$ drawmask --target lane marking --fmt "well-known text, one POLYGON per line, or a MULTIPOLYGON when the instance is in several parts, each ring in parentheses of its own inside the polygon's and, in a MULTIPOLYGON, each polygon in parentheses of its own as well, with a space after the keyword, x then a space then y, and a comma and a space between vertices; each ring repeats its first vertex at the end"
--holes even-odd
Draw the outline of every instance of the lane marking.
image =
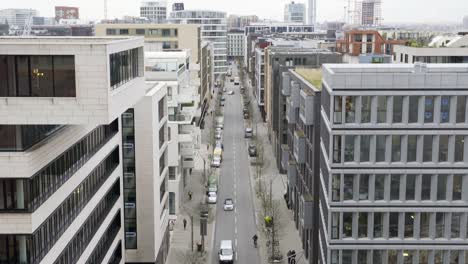
POLYGON ((237 233, 238 229, 237 231, 237 226, 235 226, 235 233, 237 236, 238 231, 237 233))
POLYGON ((237 237, 235 240, 235 246, 236 248, 238 243, 237 242, 237 237))

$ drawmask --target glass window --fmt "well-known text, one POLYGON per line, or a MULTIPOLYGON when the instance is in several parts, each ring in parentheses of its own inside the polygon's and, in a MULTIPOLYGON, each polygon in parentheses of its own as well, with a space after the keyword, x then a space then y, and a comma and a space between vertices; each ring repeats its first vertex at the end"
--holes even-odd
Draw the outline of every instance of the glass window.
POLYGON ((383 162, 387 159, 385 157, 386 151, 386 136, 378 135, 376 137, 376 162, 383 162))
POLYGON ((423 174, 425 175, 422 175, 422 180, 421 195, 421 199, 424 200, 431 200, 431 185, 432 175, 427 174, 423 174))
POLYGON ((436 215, 436 238, 440 238, 445 237, 445 214, 440 212, 437 212, 436 215))
POLYGON ((400 200, 400 183, 401 175, 397 174, 393 174, 391 175, 390 194, 390 199, 393 200, 400 200))
POLYGON ((54 91, 56 97, 76 97, 75 74, 75 67, 74 56, 53 56, 54 74, 54 91))
POLYGON ((399 213, 397 212, 392 212, 390 213, 389 214, 389 238, 393 238, 398 237, 398 231, 399 217, 399 213))
POLYGON ((30 57, 28 56, 16 56, 17 86, 17 93, 19 97, 31 96, 30 85, 30 76, 29 61, 30 57))
POLYGON ((347 162, 354 161, 355 141, 355 136, 351 135, 346 135, 345 138, 345 158, 345 162, 347 162))
POLYGON ((439 138, 439 162, 447 162, 448 160, 448 152, 449 136, 447 135, 440 135, 439 138))
MULTIPOLYGON (((460 257, 463 251, 455 250, 451 250, 450 253, 450 262, 448 263, 453 264, 457 264, 461 263, 458 261, 460 261, 460 257)), ((467 262, 465 258, 465 263, 467 262)))
POLYGON ((118 53, 110 54, 110 83, 111 89, 115 89, 135 78, 139 76, 139 51, 137 47, 135 49, 123 51, 118 53))
POLYGON ((349 212, 344 212, 343 215, 343 232, 342 236, 343 238, 347 238, 352 237, 352 223, 353 213, 349 212))
POLYGON ((405 227, 404 234, 405 238, 413 238, 414 236, 414 225, 415 213, 405 213, 405 227))
POLYGON ((356 97, 351 96, 347 96, 346 99, 345 103, 346 117, 346 123, 354 123, 355 121, 355 116, 356 102, 356 97))
POLYGON ((358 256, 357 262, 358 260, 357 264, 367 264, 367 255, 368 251, 366 250, 358 250, 357 253, 358 251, 358 255, 357 258, 358 256))
POLYGON ((342 97, 340 96, 335 96, 334 99, 334 123, 336 124, 340 124, 343 122, 342 117, 342 97))
POLYGON ((351 264, 353 263, 352 259, 353 253, 352 255, 353 251, 354 250, 343 250, 342 253, 342 264, 351 264))
POLYGON ((376 174, 375 177, 375 200, 384 200, 385 198, 385 191, 384 193, 385 187, 385 175, 381 174, 376 174))
POLYGON ((362 212, 358 213, 358 237, 360 238, 367 237, 368 235, 368 213, 366 212, 362 212))
POLYGON ((420 250, 419 253, 419 264, 429 264, 428 253, 428 251, 426 250, 420 250))
POLYGON ((384 250, 373 250, 372 264, 373 263, 385 263, 386 260, 385 259, 384 250))
POLYGON ((420 213, 420 237, 423 238, 429 238, 430 232, 430 213, 428 212, 424 212, 420 213))
POLYGON ((339 174, 333 174, 332 179, 332 201, 340 201, 341 191, 341 175, 339 174))
POLYGON ((465 136, 461 135, 456 135, 455 138, 455 162, 463 162, 464 160, 464 149, 465 139, 464 141, 465 136))
POLYGON ((333 139, 333 162, 336 163, 340 163, 341 161, 341 154, 342 140, 342 136, 334 136, 333 139))
POLYGON ((403 96, 394 96, 393 99, 393 123, 402 123, 403 102, 403 96))
POLYGON ((432 162, 432 158, 433 140, 433 136, 431 135, 424 135, 423 152, 423 161, 426 162, 432 162))
POLYGON ((374 238, 379 238, 383 237, 384 218, 383 215, 385 214, 380 212, 375 212, 374 215, 374 238))
POLYGON ((457 174, 453 175, 453 183, 452 200, 456 201, 457 200, 461 200, 462 198, 462 187, 463 175, 462 175, 457 174))
POLYGON ((392 138, 392 162, 397 162, 401 161, 401 136, 399 135, 393 135, 392 138))
POLYGON ((371 121, 371 96, 362 96, 361 99, 361 123, 370 123, 371 121))
POLYGON ((392 263, 393 264, 397 264, 398 262, 398 251, 396 250, 388 250, 388 264, 392 263))
POLYGON ((408 138, 408 148, 407 161, 410 162, 415 162, 417 159, 417 136, 415 135, 409 135, 408 138))
POLYGON ((466 96, 457 96, 457 103, 456 122, 458 123, 465 123, 466 119, 466 96))
POLYGON ((340 213, 338 212, 332 212, 331 217, 332 217, 331 226, 332 224, 331 231, 331 235, 332 239, 339 239, 339 235, 340 219, 340 213))
POLYGON ((415 251, 411 250, 404 250, 403 253, 403 264, 413 264, 413 259, 415 255, 415 251))
POLYGON ((446 196, 447 180, 448 175, 444 174, 441 174, 437 175, 437 200, 447 200, 446 196))
POLYGON ((371 136, 369 135, 364 135, 360 136, 360 162, 369 162, 370 150, 370 142, 371 136))
POLYGON ((359 190, 359 200, 368 200, 369 198, 368 194, 369 192, 369 178, 370 178, 368 174, 362 174, 360 175, 359 190))
POLYGON ((339 251, 337 250, 331 250, 331 264, 339 264, 339 251))
POLYGON ((425 96, 425 103, 424 122, 426 123, 433 123, 434 121, 434 96, 425 96))
POLYGON ((145 35, 145 29, 136 29, 136 34, 139 35, 145 35))
POLYGON ((410 96, 409 99, 409 113, 408 122, 411 123, 417 123, 418 121, 419 100, 419 97, 417 96, 410 96))
POLYGON ((352 174, 345 174, 344 177, 344 200, 353 200, 353 196, 354 192, 353 190, 354 184, 354 175, 352 174))
POLYGON ((31 56, 31 82, 32 92, 31 96, 37 97, 41 96, 46 97, 53 97, 53 69, 52 56, 31 56))
POLYGON ((461 231, 460 233, 461 225, 461 219, 463 214, 461 213, 452 213, 451 222, 451 238, 460 238, 461 236, 461 231))
POLYGON ((415 200, 415 195, 416 179, 416 175, 412 174, 408 174, 407 176, 406 174, 406 200, 415 200))
POLYGON ((450 97, 448 96, 441 96, 441 110, 440 119, 440 123, 448 123, 450 120, 450 97))
POLYGON ((377 122, 380 123, 385 123, 387 120, 387 97, 385 96, 378 96, 377 99, 377 122))

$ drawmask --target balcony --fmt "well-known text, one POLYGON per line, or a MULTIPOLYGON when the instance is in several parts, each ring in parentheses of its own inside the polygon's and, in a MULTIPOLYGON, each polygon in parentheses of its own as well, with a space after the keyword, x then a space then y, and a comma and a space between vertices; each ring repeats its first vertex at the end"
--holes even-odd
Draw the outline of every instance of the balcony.
POLYGON ((297 130, 294 133, 294 155, 297 163, 300 164, 304 164, 305 162, 306 147, 305 146, 306 142, 305 141, 305 136, 303 131, 297 130))
POLYGON ((305 229, 311 229, 313 226, 313 217, 314 203, 313 198, 311 195, 307 194, 302 194, 301 197, 302 211, 302 215, 301 219, 302 225, 305 229))
POLYGON ((191 143, 180 143, 179 146, 179 151, 181 156, 194 156, 194 145, 191 143))
POLYGON ((289 162, 289 149, 288 145, 281 145, 281 165, 283 170, 287 170, 289 162))
POLYGON ((178 139, 179 143, 189 143, 193 142, 193 138, 191 133, 189 134, 178 134, 178 139))
POLYGON ((190 168, 190 169, 194 168, 194 158, 192 157, 183 157, 182 162, 182 167, 185 168, 190 168))
POLYGON ((188 123, 192 123, 191 122, 193 118, 193 115, 188 113, 178 113, 180 114, 169 115, 169 121, 172 122, 188 123))
POLYGON ((291 94, 291 87, 290 76, 288 72, 284 72, 283 74, 282 72, 282 78, 283 76, 282 83, 282 94, 285 96, 290 96, 291 94))
POLYGON ((314 117, 314 95, 309 92, 305 90, 301 90, 300 93, 301 96, 300 101, 301 101, 299 115, 302 121, 305 125, 313 125, 314 117))
MULTIPOLYGON (((286 107, 286 120, 287 120, 289 124, 296 124, 297 121, 295 108, 292 108, 289 102, 288 104, 287 102, 286 107)), ((289 99, 288 97, 287 99, 289 99)))
POLYGON ((293 187, 296 186, 297 178, 297 169, 296 165, 297 165, 295 161, 289 161, 288 164, 287 174, 288 178, 288 183, 289 187, 293 187))

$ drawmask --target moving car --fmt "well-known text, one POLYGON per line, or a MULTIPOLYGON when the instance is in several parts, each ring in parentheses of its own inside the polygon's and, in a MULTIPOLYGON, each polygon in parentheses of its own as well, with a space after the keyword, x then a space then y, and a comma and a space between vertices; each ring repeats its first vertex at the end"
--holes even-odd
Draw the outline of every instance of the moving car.
POLYGON ((234 85, 239 85, 240 83, 239 77, 235 77, 234 80, 234 85))
POLYGON ((222 136, 221 130, 220 132, 219 130, 215 132, 215 139, 219 140, 223 137, 222 136))
POLYGON ((214 158, 213 156, 213 159, 211 163, 211 167, 218 168, 220 167, 221 163, 221 158, 219 156, 215 156, 214 158))
POLYGON ((227 198, 226 200, 225 198, 224 205, 224 211, 233 211, 234 209, 234 204, 232 199, 231 198, 227 198))
POLYGON ((216 204, 217 200, 217 196, 215 192, 209 192, 207 196, 207 203, 210 204, 216 204))
POLYGON ((250 144, 249 145, 248 150, 250 158, 251 157, 256 157, 257 155, 257 149, 256 145, 250 144))
POLYGON ((220 248, 218 253, 219 257, 219 262, 222 263, 234 263, 234 251, 232 245, 232 240, 221 240, 220 243, 220 248))
POLYGON ((244 137, 247 138, 252 138, 253 134, 253 129, 251 128, 245 128, 245 132, 244 137))

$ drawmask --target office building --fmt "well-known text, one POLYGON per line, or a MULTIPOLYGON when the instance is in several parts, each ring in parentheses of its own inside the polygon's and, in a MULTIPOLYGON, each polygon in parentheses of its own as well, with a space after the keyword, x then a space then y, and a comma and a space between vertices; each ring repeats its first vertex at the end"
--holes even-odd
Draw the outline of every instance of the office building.
POLYGON ((368 26, 376 26, 380 25, 382 21, 381 12, 381 1, 383 0, 363 0, 360 4, 361 25, 368 26))
POLYGON ((79 19, 79 9, 78 7, 60 6, 55 6, 55 18, 56 22, 58 22, 62 19, 75 19, 75 20, 79 19))
POLYGON ((181 24, 195 24, 200 25, 201 31, 201 40, 213 43, 214 54, 213 67, 215 78, 219 77, 227 72, 227 34, 226 13, 224 12, 200 10, 183 10, 181 11, 173 11, 169 19, 170 23, 181 24))
POLYGON ((244 31, 242 30, 229 30, 227 34, 227 55, 229 59, 233 59, 242 58, 244 54, 244 31))
POLYGON ((0 23, 10 24, 8 25, 23 28, 30 19, 35 16, 39 16, 37 10, 31 9, 1 9, 0 12, 0 23))
POLYGON ((0 117, 1 151, 0 165, 3 169, 0 178, 0 263, 118 263, 125 260, 123 249, 125 245, 124 216, 126 192, 121 192, 125 186, 123 176, 122 143, 121 114, 137 103, 145 94, 143 71, 143 39, 57 38, 6 38, 0 38, 0 91, 2 109, 0 117), (126 59, 125 65, 116 62, 126 59))
MULTIPOLYGON (((418 62, 427 63, 468 63, 468 47, 461 47, 457 46, 453 47, 413 47, 400 45, 394 46, 394 57, 393 59, 394 63, 414 63, 418 62)), ((468 38, 468 36, 464 36, 468 38)))
POLYGON ((151 22, 160 24, 162 23, 166 23, 167 19, 167 2, 164 0, 161 0, 157 1, 145 1, 141 3, 140 10, 140 17, 142 17, 146 18, 151 22))
POLYGON ((317 0, 308 0, 308 19, 307 23, 311 25, 315 25, 317 22, 317 11, 316 4, 317 0))
POLYGON ((172 7, 172 11, 181 11, 185 9, 184 4, 183 2, 177 2, 173 3, 172 7))
POLYGON ((228 15, 230 16, 227 19, 227 26, 228 30, 237 29, 237 30, 242 29, 252 23, 258 22, 259 20, 258 16, 254 15, 248 16, 228 15))
POLYGON ((320 150, 314 151, 321 154, 320 177, 320 224, 319 243, 321 263, 465 263, 468 259, 468 231, 467 227, 468 197, 468 177, 466 170, 468 152, 467 101, 468 69, 466 65, 448 64, 418 64, 405 65, 397 64, 369 65, 324 65, 321 101, 321 137, 320 150))
POLYGON ((295 3, 293 0, 292 2, 285 5, 284 10, 284 22, 289 23, 297 23, 306 24, 306 9, 305 4, 301 3, 295 3))

